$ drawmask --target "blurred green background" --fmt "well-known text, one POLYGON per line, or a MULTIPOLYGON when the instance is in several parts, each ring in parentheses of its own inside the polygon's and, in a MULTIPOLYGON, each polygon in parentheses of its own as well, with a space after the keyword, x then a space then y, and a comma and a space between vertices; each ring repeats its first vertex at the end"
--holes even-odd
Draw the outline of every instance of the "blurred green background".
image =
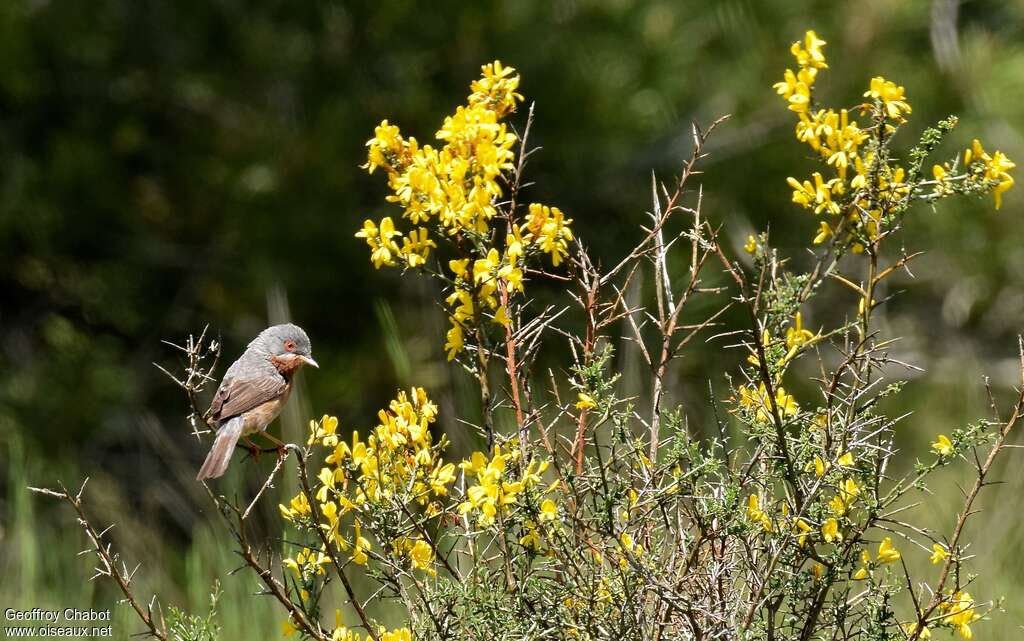
MULTIPOLYGON (((165 601, 202 611, 212 580, 239 565, 193 476, 205 450, 188 432, 181 395, 150 363, 177 364, 160 339, 179 340, 208 324, 223 340, 229 362, 267 322, 291 318, 308 329, 321 370, 303 375, 301 392, 283 419, 285 435, 296 440, 309 416, 337 413, 346 429, 364 428, 398 385, 421 384, 442 402, 444 425, 458 445, 466 440, 454 418, 473 409, 469 388, 442 357, 443 319, 428 284, 373 270, 354 232, 364 218, 386 215, 384 180, 358 169, 374 125, 385 117, 421 140, 429 140, 445 114, 462 101, 481 64, 496 58, 521 70, 523 94, 538 106, 531 142, 544 148, 530 163, 528 199, 560 205, 595 255, 610 263, 625 250, 649 206, 650 171, 670 179, 690 147, 689 126, 733 114, 711 143, 703 177, 705 214, 723 225, 737 249, 750 232, 770 228, 774 244, 800 262, 816 221, 790 203, 785 177, 809 175, 814 164, 792 137, 793 118, 770 87, 792 63, 787 46, 811 27, 827 41, 828 68, 817 89, 828 104, 855 106, 873 74, 904 84, 914 112, 901 137, 907 149, 924 126, 955 112, 962 122, 939 155, 950 158, 976 136, 1020 162, 1024 157, 1024 1, 867 1, 842 3, 787 0, 702 2, 605 0, 306 2, 219 0, 6 0, 0 4, 0 536, 0 607, 114 607, 110 587, 89 582, 89 561, 74 555, 85 543, 69 512, 27 494, 25 485, 77 484, 89 475, 88 507, 131 561, 142 561, 140 592, 158 591, 165 601)), ((914 412, 902 425, 901 446, 924 457, 930 437, 987 414, 982 374, 1004 391, 1015 381, 1016 336, 1024 323, 1024 190, 1017 188, 995 214, 990 197, 915 209, 901 243, 927 252, 900 297, 883 308, 883 331, 903 337, 897 356, 922 367, 894 410, 914 412)), ((1024 488, 1020 454, 1010 451, 970 530, 982 580, 972 591, 978 599, 1005 596, 1007 612, 975 627, 976 639, 1018 639, 1024 619, 1024 539, 1017 499, 1024 488)), ((283 617, 269 601, 245 597, 256 588, 250 575, 226 576, 222 621, 232 638, 272 638, 283 617)), ((728 364, 717 345, 699 346, 681 366, 674 399, 700 399, 709 379, 720 389, 728 364)), ((956 472, 941 478, 923 514, 947 532, 959 502, 956 472)), ((249 466, 236 465, 225 483, 245 494, 259 483, 249 466)), ((120 606, 114 634, 138 630, 120 606)), ((276 528, 270 502, 265 527, 276 528)))

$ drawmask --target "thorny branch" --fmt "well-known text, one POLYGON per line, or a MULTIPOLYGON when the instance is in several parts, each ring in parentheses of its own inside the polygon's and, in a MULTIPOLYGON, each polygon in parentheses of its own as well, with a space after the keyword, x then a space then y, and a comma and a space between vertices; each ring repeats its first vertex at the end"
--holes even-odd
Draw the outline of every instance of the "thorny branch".
POLYGON ((108 578, 116 584, 127 602, 147 629, 147 635, 164 641, 168 641, 168 633, 162 610, 155 596, 144 606, 132 592, 132 583, 139 566, 130 571, 117 552, 113 549, 112 544, 104 540, 104 536, 113 526, 97 531, 84 512, 82 495, 88 482, 88 477, 73 496, 61 483, 59 491, 46 488, 28 487, 32 492, 56 498, 71 506, 77 515, 77 521, 89 540, 90 548, 82 552, 92 552, 98 561, 92 580, 101 577, 108 578))

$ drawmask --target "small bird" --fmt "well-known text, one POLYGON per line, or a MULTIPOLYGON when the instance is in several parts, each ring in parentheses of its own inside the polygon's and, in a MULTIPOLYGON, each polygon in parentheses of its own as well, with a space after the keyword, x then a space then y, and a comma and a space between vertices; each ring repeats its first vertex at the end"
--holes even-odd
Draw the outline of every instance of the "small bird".
POLYGON ((259 433, 283 447, 281 442, 265 433, 266 428, 279 414, 289 397, 294 374, 304 365, 319 367, 311 355, 310 341, 305 331, 293 324, 281 324, 264 329, 248 346, 246 350, 227 370, 205 416, 208 420, 217 421, 217 434, 212 447, 197 475, 197 480, 221 477, 226 470, 237 442, 243 437, 255 448, 248 439, 249 435, 259 433))

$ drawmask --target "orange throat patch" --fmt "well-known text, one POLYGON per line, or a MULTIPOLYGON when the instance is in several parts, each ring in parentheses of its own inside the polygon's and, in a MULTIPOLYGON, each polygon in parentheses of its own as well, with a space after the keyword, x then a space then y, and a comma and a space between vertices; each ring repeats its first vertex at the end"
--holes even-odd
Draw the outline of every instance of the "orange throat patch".
POLYGON ((296 356, 291 356, 287 358, 283 358, 275 355, 270 358, 271 363, 275 366, 279 373, 289 379, 302 365, 303 363, 302 359, 296 356))

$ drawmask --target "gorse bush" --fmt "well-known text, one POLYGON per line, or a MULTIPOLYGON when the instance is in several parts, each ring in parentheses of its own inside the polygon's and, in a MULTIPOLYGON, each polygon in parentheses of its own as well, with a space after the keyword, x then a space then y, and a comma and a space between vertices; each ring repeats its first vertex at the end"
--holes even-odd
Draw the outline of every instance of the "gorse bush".
POLYGON ((957 195, 992 193, 998 209, 1014 164, 976 141, 963 154, 928 167, 928 159, 957 122, 953 116, 925 130, 907 151, 897 145, 912 110, 903 88, 879 76, 871 79, 862 104, 838 110, 822 106, 813 86, 827 65, 822 42, 812 31, 791 48, 797 64, 775 87, 797 118, 795 136, 820 163, 809 179, 789 178, 793 202, 814 216, 810 268, 796 273, 764 233, 747 239, 742 257, 731 258, 716 224, 702 210, 698 167, 713 129, 693 127, 693 150, 673 184, 652 183, 652 204, 632 250, 603 269, 572 230, 573 221, 554 205, 521 202, 532 109, 519 135, 508 122, 522 99, 516 70, 496 62, 484 66, 467 99, 435 134, 439 147, 421 143, 385 120, 368 143, 367 171, 385 175, 396 213, 361 226, 374 265, 436 280, 449 321, 443 350, 479 387, 481 413, 470 410, 456 417, 487 446, 463 461, 451 457, 447 438, 433 427, 439 410, 422 388, 398 393, 373 428, 344 434, 334 416, 311 422, 306 447, 290 446, 298 455, 300 492, 279 510, 286 529, 283 557, 260 556, 246 526, 248 509, 211 493, 240 547, 241 556, 287 612, 282 632, 320 640, 487 639, 923 640, 944 631, 972 640, 976 623, 994 609, 996 597, 973 585, 963 527, 1023 404, 1019 396, 1009 416, 941 430, 933 442, 903 455, 893 446, 898 417, 886 414, 884 401, 900 394, 902 363, 889 354, 893 339, 877 332, 874 312, 887 301, 884 285, 919 255, 893 242, 911 205, 957 195), (694 340, 713 340, 744 355, 740 369, 722 372, 731 389, 701 413, 714 423, 695 428, 685 407, 666 406, 675 363, 694 340), (976 468, 959 516, 944 532, 929 531, 917 522, 931 473, 958 462, 976 468), (804 321, 816 296, 828 287, 848 293, 849 310, 836 326, 814 329, 804 321), (645 364, 641 395, 626 394, 613 347, 625 340, 645 364), (391 629, 370 618, 369 601, 398 601, 408 618, 391 629), (537 367, 539 353, 558 341, 568 345, 564 376, 537 367), (542 279, 564 296, 564 305, 540 306, 527 292, 542 279), (348 604, 329 604, 325 587, 340 581, 348 604), (377 586, 360 595, 348 576, 361 572, 377 586), (931 560, 926 573, 912 573, 905 556, 931 560), (356 618, 342 621, 341 606, 351 606, 356 618))

